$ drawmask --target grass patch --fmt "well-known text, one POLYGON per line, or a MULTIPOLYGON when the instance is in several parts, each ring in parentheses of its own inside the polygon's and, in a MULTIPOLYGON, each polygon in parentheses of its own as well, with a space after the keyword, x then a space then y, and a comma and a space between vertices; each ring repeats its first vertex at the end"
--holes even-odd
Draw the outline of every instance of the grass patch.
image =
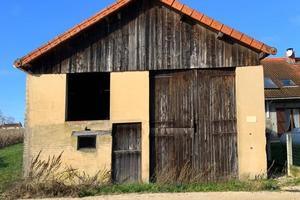
POLYGON ((299 186, 300 184, 300 178, 283 178, 285 179, 281 179, 280 182, 280 186, 283 187, 288 187, 299 186))
POLYGON ((4 192, 5 189, 10 185, 21 178, 22 170, 22 162, 23 148, 23 144, 16 144, 18 145, 13 145, 0 150, 0 193, 4 192))
POLYGON ((241 181, 235 180, 218 183, 207 183, 191 182, 187 183, 183 182, 170 183, 142 184, 126 184, 116 185, 112 184, 110 179, 111 175, 109 171, 99 171, 95 176, 90 176, 84 172, 74 169, 68 167, 64 168, 61 161, 63 154, 51 156, 46 160, 40 160, 41 151, 36 157, 32 159, 28 177, 21 179, 22 145, 15 145, 5 149, 5 157, 2 149, 3 158, 9 163, 6 167, 6 171, 3 175, 2 182, 6 185, 15 181, 15 183, 9 187, 5 186, 6 190, 2 197, 6 199, 44 198, 61 197, 81 197, 114 194, 137 193, 174 193, 197 192, 253 191, 269 191, 280 190, 278 181, 272 179, 268 180, 241 181))
POLYGON ((108 185, 88 190, 82 191, 79 193, 79 197, 93 196, 102 195, 116 194, 135 193, 175 193, 198 192, 215 192, 238 191, 276 191, 280 189, 277 181, 273 180, 259 180, 255 181, 248 181, 244 182, 240 181, 231 181, 223 183, 205 183, 183 184, 173 184, 175 185, 169 184, 162 185, 156 184, 136 184, 114 185, 108 185))
POLYGON ((39 155, 33 159, 29 177, 25 179, 21 179, 22 154, 23 148, 23 144, 17 144, 0 150, 0 195, 5 189, 4 199, 36 198, 67 197, 81 197, 103 195, 114 194, 137 193, 174 193, 197 192, 215 192, 238 191, 279 191, 281 186, 300 185, 300 179, 291 179, 283 183, 276 179, 270 179, 242 181, 234 180, 226 182, 214 183, 187 183, 170 184, 164 183, 158 184, 128 184, 114 185, 108 180, 110 176, 109 172, 98 173, 94 176, 89 176, 74 169, 66 169, 63 173, 58 170, 61 166, 61 160, 62 154, 57 157, 54 156, 44 161, 39 159, 39 155))

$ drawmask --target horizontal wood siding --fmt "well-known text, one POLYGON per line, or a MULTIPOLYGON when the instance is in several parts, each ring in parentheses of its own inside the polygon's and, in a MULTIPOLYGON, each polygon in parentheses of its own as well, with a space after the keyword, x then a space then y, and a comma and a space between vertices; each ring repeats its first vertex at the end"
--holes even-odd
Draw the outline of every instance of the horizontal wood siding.
POLYGON ((259 65, 259 56, 257 52, 228 39, 221 40, 217 39, 217 33, 202 25, 154 1, 143 0, 134 2, 129 5, 124 9, 100 22, 77 36, 64 43, 54 50, 34 61, 31 68, 32 72, 37 74, 50 73, 100 72, 125 71, 135 71, 177 69, 206 68, 229 67, 259 65))

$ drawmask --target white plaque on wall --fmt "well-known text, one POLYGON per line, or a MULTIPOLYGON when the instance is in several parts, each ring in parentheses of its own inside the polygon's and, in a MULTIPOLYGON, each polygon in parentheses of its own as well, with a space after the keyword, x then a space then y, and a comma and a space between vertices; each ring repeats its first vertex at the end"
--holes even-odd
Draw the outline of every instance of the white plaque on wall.
POLYGON ((256 123, 257 121, 257 117, 255 116, 247 116, 246 122, 247 121, 249 123, 256 123))

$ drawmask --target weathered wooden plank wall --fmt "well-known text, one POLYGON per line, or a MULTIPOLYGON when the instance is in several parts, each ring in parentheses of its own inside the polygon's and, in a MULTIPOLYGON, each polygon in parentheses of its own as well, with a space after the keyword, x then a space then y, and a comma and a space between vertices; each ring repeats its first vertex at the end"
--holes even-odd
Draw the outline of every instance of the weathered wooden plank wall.
POLYGON ((114 182, 118 183, 122 183, 127 182, 125 183, 141 182, 141 123, 130 123, 126 124, 113 124, 113 141, 112 164, 112 178, 114 182))
POLYGON ((236 110, 235 97, 235 80, 234 69, 229 68, 226 70, 192 70, 176 72, 159 72, 152 74, 151 83, 151 118, 151 170, 152 176, 156 175, 157 180, 166 179, 166 174, 173 173, 173 175, 169 175, 174 181, 185 173, 188 180, 197 177, 198 181, 207 181, 226 180, 237 177, 238 168, 237 151, 236 110))
POLYGON ((197 70, 197 74, 196 93, 194 97, 197 108, 195 109, 196 117, 195 145, 198 151, 195 151, 198 158, 194 159, 195 163, 194 167, 198 167, 199 171, 203 176, 204 180, 208 181, 221 180, 229 180, 237 177, 238 172, 237 145, 236 110, 235 79, 234 68, 230 70, 204 70, 206 71, 197 70))
POLYGON ((209 29, 203 25, 198 24, 176 12, 154 1, 145 0, 133 2, 125 8, 101 22, 74 38, 66 42, 59 47, 37 60, 33 62, 31 70, 35 74, 50 73, 100 72, 150 70, 179 69, 202 68, 230 67, 256 65, 259 65, 259 57, 258 53, 233 41, 217 39, 217 33, 209 29))
POLYGON ((183 167, 191 164, 190 157, 192 154, 192 138, 194 131, 193 117, 194 113, 193 111, 194 107, 192 101, 193 96, 192 90, 193 78, 193 71, 189 70, 184 72, 172 71, 161 73, 153 74, 151 80, 151 98, 150 102, 152 102, 150 110, 151 114, 151 153, 151 176, 157 175, 158 182, 167 177, 179 176, 180 172, 183 167))

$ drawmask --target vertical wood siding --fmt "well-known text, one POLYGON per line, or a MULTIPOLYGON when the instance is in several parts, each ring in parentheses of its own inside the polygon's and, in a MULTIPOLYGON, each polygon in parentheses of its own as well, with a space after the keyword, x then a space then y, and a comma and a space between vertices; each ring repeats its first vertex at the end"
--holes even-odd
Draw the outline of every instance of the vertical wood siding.
POLYGON ((128 124, 113 124, 113 137, 112 174, 112 178, 115 183, 125 183, 141 182, 141 123, 130 123, 128 124))
POLYGON ((237 177, 238 168, 237 151, 236 110, 235 97, 235 80, 234 69, 226 70, 194 70, 175 72, 165 72, 153 74, 151 80, 151 119, 151 168, 152 176, 156 174, 158 180, 168 172, 172 172, 174 181, 181 176, 183 170, 190 170, 193 172, 186 178, 193 178, 197 175, 200 181, 211 181, 226 180, 237 177))
POLYGON ((86 31, 64 43, 54 50, 33 62, 31 68, 32 72, 37 74, 50 73, 100 72, 125 71, 141 71, 154 70, 177 69, 208 68, 229 67, 259 65, 259 56, 257 52, 253 50, 236 43, 229 38, 222 40, 217 39, 217 33, 206 27, 154 1, 143 0, 145 1, 135 1, 117 13, 109 17, 90 28, 86 31))
POLYGON ((155 170, 151 169, 152 173, 157 172, 161 174, 174 173, 176 177, 180 175, 180 170, 186 165, 191 165, 190 158, 192 154, 192 137, 194 132, 193 125, 193 108, 192 99, 193 97, 192 92, 193 75, 193 71, 189 71, 185 72, 168 72, 155 74, 152 78, 151 83, 151 101, 153 103, 150 109, 151 113, 151 140, 156 140, 151 142, 151 158, 153 163, 151 165, 155 170))

